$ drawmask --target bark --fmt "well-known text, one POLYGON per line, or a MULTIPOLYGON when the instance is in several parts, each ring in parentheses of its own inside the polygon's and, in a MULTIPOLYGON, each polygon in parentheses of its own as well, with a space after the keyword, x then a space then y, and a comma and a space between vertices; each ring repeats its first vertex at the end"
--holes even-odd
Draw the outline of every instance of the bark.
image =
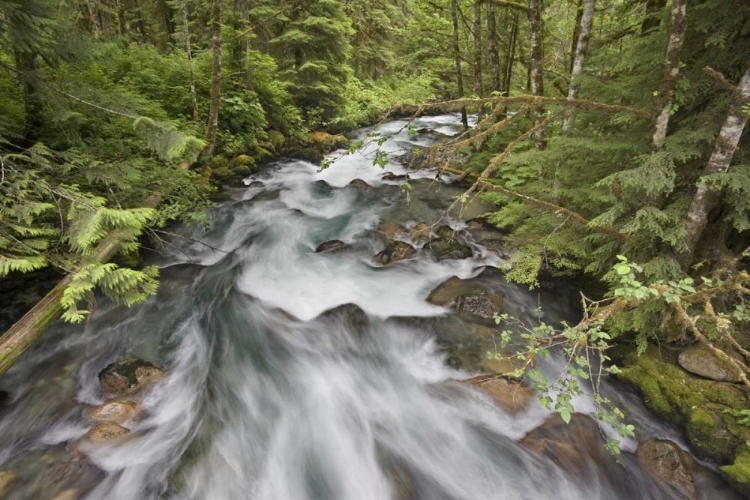
MULTIPOLYGON (((244 34, 240 34, 234 44, 232 48, 234 63, 239 71, 243 80, 249 85, 249 73, 247 63, 247 56, 249 48, 249 43, 248 36, 244 34)), ((248 0, 234 0, 234 10, 237 15, 236 19, 235 30, 239 32, 247 28, 249 21, 249 5, 248 0)))
POLYGON ((498 48, 498 38, 496 20, 496 8, 494 4, 490 3, 488 7, 488 16, 487 20, 488 30, 488 52, 490 68, 491 92, 496 93, 501 92, 501 87, 500 64, 498 48))
MULTIPOLYGON (((724 173, 728 171, 743 132, 748 120, 748 115, 743 113, 743 107, 750 103, 750 69, 748 69, 735 91, 731 105, 721 130, 716 140, 712 154, 700 177, 724 173)), ((692 200, 685 225, 684 251, 688 256, 692 256, 704 230, 707 226, 709 213, 717 206, 720 192, 715 186, 705 181, 699 181, 697 190, 692 200)))
POLYGON ((640 29, 641 36, 654 29, 659 27, 661 23, 660 14, 661 10, 666 6, 666 0, 646 0, 645 5, 645 16, 640 29))
MULTIPOLYGON (((584 0, 583 8, 578 31, 579 35, 577 40, 573 68, 571 73, 570 84, 568 88, 568 98, 573 99, 577 99, 580 89, 580 83, 579 78, 582 73, 590 39, 593 25, 596 0, 584 0)), ((563 133, 569 132, 572 127, 574 117, 574 113, 570 112, 566 117, 563 126, 563 133)))
POLYGON ((193 119, 196 125, 200 126, 201 122, 198 104, 193 61, 192 50, 189 26, 189 17, 187 4, 187 0, 182 0, 183 20, 183 29, 185 38, 187 62, 188 62, 189 76, 189 81, 193 115, 193 119))
POLYGON ((584 10, 583 1, 585 0, 578 0, 576 10, 576 18, 575 25, 572 42, 570 58, 570 65, 569 72, 572 73, 574 68, 576 53, 577 43, 580 36, 580 32, 582 24, 582 19, 584 10))
MULTIPOLYGON (((458 97, 461 98, 464 94, 464 87, 463 80, 461 56, 459 38, 459 27, 458 4, 458 0, 451 0, 451 13, 453 29, 452 34, 452 47, 456 73, 458 97)), ((465 106, 461 108, 462 122, 465 129, 468 129, 468 120, 466 108, 465 106)))
MULTIPOLYGON (((529 0, 529 29, 530 33, 529 37, 530 49, 529 75, 531 91, 534 96, 544 96, 543 63, 542 12, 542 0, 529 0)), ((541 150, 546 148, 545 127, 535 127, 534 139, 536 149, 541 150)), ((544 119, 544 109, 540 106, 534 109, 534 116, 535 126, 539 125, 544 119)))
POLYGON ((662 105, 661 110, 656 120, 655 131, 653 137, 653 151, 660 151, 664 146, 673 104, 674 95, 679 72, 680 54, 684 40, 687 25, 686 12, 687 0, 673 0, 670 33, 670 37, 667 50, 664 74, 660 91, 662 105))
POLYGON ((503 95, 508 97, 512 80, 513 70, 513 66, 515 58, 519 21, 519 17, 518 13, 513 13, 513 22, 510 37, 506 61, 504 78, 502 87, 503 95))
POLYGON ((96 3, 96 0, 87 0, 87 4, 89 13, 92 30, 95 39, 99 39, 102 33, 102 29, 98 11, 96 3))
POLYGON ((221 99, 221 7, 222 3, 221 0, 212 0, 211 28, 212 40, 213 65, 211 89, 210 92, 210 105, 208 123, 206 136, 208 144, 206 154, 210 158, 214 153, 216 146, 218 134, 218 122, 221 99))
POLYGON ((481 0, 474 0, 474 7, 473 35, 474 41, 474 92, 479 97, 483 97, 482 66, 482 39, 481 35, 482 29, 482 5, 481 0))

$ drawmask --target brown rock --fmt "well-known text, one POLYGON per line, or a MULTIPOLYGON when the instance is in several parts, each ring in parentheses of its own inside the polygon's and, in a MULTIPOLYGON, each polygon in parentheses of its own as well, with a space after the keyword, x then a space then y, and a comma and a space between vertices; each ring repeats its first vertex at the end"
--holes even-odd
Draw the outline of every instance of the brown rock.
POLYGON ((15 472, 9 471, 0 471, 0 499, 6 494, 9 489, 10 484, 14 481, 17 476, 15 472))
POLYGON ((512 381, 505 378, 493 376, 478 376, 465 382, 476 387, 488 395, 501 407, 513 415, 527 408, 534 397, 535 393, 519 381, 512 381))
POLYGON ((82 437, 80 441, 85 441, 93 443, 103 443, 115 440, 129 433, 129 429, 113 423, 103 423, 96 426, 90 430, 82 437))
POLYGON ((691 456, 671 441, 654 439, 640 443, 637 449, 637 457, 641 464, 655 476, 675 489, 684 496, 691 499, 695 498, 696 490, 693 474, 695 469, 695 464, 691 456))
POLYGON ((115 396, 128 396, 139 392, 146 388, 151 387, 164 377, 164 371, 152 363, 138 359, 129 359, 110 364, 101 371, 98 375, 102 390, 107 394, 115 396))
POLYGON ((52 500, 76 500, 79 498, 80 492, 77 488, 71 488, 62 491, 55 496, 52 500))
POLYGON ((134 402, 121 400, 115 400, 87 410, 85 413, 86 418, 94 422, 101 423, 107 423, 122 424, 129 421, 138 419, 143 414, 134 402))
POLYGON ((416 243, 421 240, 427 240, 430 238, 432 230, 431 231, 431 226, 423 222, 416 225, 412 230, 411 241, 416 243))
POLYGON ((353 180, 349 183, 349 185, 357 188, 368 189, 373 188, 368 183, 361 179, 358 178, 353 180))
POLYGON ((327 241, 319 245, 315 250, 316 253, 329 252, 334 252, 339 251, 347 247, 347 244, 342 241, 338 240, 330 240, 332 241, 327 241))
POLYGON ((456 277, 452 277, 444 282, 432 291, 426 300, 433 304, 449 308, 461 315, 487 323, 493 323, 494 314, 499 313, 503 310, 503 298, 495 292, 484 286, 471 280, 462 280, 456 277))
POLYGON ((416 254, 416 250, 410 245, 406 243, 398 241, 393 241, 388 244, 384 250, 379 253, 374 257, 375 261, 383 265, 394 263, 411 257, 416 254))
POLYGON ((391 485, 394 493, 393 500, 412 500, 416 499, 416 489, 412 477, 407 471, 400 467, 394 465, 390 465, 384 469, 384 473, 391 485))
POLYGON ((383 236, 388 240, 394 240, 397 236, 402 235, 407 235, 409 231, 400 224, 392 223, 384 223, 379 226, 376 231, 383 236))
POLYGON ((381 180, 386 181, 404 181, 409 180, 409 178, 408 174, 404 175, 398 175, 391 172, 386 172, 381 178, 381 180))

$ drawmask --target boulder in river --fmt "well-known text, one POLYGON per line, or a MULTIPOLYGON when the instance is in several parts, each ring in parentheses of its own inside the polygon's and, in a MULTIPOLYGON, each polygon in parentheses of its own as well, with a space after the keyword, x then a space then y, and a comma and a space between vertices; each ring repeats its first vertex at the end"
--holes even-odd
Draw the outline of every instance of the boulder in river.
POLYGON ((408 181, 409 179, 409 175, 407 174, 403 175, 399 175, 392 172, 386 172, 381 178, 381 180, 386 181, 408 181))
POLYGON ((408 471, 401 467, 394 465, 389 465, 384 470, 384 474, 391 485, 393 492, 392 500, 414 500, 416 498, 416 489, 412 478, 408 471))
POLYGON ((450 308, 458 314, 473 320, 494 324, 493 315, 502 311, 503 307, 503 298, 491 289, 473 280, 462 280, 457 277, 452 277, 433 290, 426 300, 433 304, 450 308))
POLYGON ((323 243, 318 246, 315 250, 316 253, 331 252, 336 252, 345 249, 348 245, 340 240, 331 240, 323 243))
POLYGON ((479 389, 490 397, 501 407, 513 415, 529 407, 530 403, 534 399, 535 393, 519 381, 509 380, 507 378, 494 376, 479 376, 465 381, 465 382, 479 389))
POLYGON ((361 179, 358 178, 353 180, 349 183, 349 185, 357 188, 368 189, 372 188, 372 186, 368 184, 368 183, 361 179))
POLYGON ((142 412, 134 402, 122 400, 113 400, 102 405, 88 409, 85 413, 86 418, 93 422, 102 423, 112 423, 120 425, 131 420, 136 420, 142 416, 142 412))
POLYGON ((376 255, 374 258, 377 263, 384 265, 390 264, 410 258, 416 254, 416 249, 407 243, 399 241, 392 241, 387 244, 385 249, 376 255))
POLYGON ((655 439, 639 443, 636 454, 641 464, 655 476, 672 487, 685 497, 691 499, 695 498, 696 490, 694 478, 695 463, 690 455, 674 443, 667 440, 655 439))
POLYGON ((100 385, 104 393, 118 397, 131 395, 135 394, 148 387, 152 386, 164 377, 164 371, 152 363, 138 359, 128 359, 113 363, 104 368, 98 375, 100 385))
POLYGON ((710 349, 702 345, 695 345, 681 352, 678 357, 678 362, 681 367, 689 372, 702 377, 721 382, 731 382, 736 383, 740 382, 739 373, 737 369, 729 362, 719 357, 710 349))
POLYGON ((81 492, 78 488, 70 488, 64 490, 60 492, 51 499, 54 500, 76 500, 80 498, 81 492))
POLYGON ((459 238, 456 232, 448 226, 442 226, 436 232, 437 236, 431 239, 426 247, 438 261, 450 259, 451 260, 460 260, 472 257, 473 253, 472 249, 466 246, 459 238))

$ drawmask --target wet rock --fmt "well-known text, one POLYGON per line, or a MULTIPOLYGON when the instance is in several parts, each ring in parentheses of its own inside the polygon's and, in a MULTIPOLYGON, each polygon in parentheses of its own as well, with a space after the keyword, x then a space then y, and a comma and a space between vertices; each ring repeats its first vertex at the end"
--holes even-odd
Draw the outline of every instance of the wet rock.
POLYGON ((386 181, 405 181, 409 180, 409 178, 408 174, 402 175, 395 174, 392 172, 386 172, 381 178, 381 180, 386 181))
POLYGON ((366 189, 370 189, 373 187, 372 186, 368 184, 368 183, 361 179, 358 178, 353 180, 348 184, 351 186, 358 188, 366 189))
POLYGON ((0 390, 0 410, 1 412, 10 401, 10 393, 6 391, 0 390))
POLYGON ((374 259, 377 263, 384 265, 390 264, 413 257, 416 253, 416 250, 409 244, 399 241, 392 241, 386 245, 386 248, 375 256, 374 259))
POLYGON ((559 414, 554 414, 542 425, 526 434, 519 444, 538 456, 549 459, 561 468, 582 479, 598 472, 592 469, 593 464, 600 464, 605 461, 612 461, 611 456, 605 456, 603 439, 597 425, 590 417, 579 414, 572 414, 569 424, 565 423, 559 414))
POLYGON ((253 188, 263 188, 265 185, 262 181, 256 180, 251 182, 248 185, 248 187, 253 188))
POLYGON ((386 223, 380 225, 376 230, 377 233, 386 238, 387 241, 393 240, 400 236, 406 236, 409 232, 406 228, 399 224, 393 223, 386 223))
POLYGON ((453 229, 448 226, 442 226, 436 231, 437 237, 430 240, 426 247, 433 255, 438 260, 460 260, 472 257, 473 253, 471 248, 467 247, 458 237, 457 233, 453 229))
MULTIPOLYGON (((52 465, 45 470, 38 479, 37 486, 42 490, 48 492, 58 492, 58 496, 64 493, 71 495, 72 490, 80 491, 79 488, 87 489, 91 487, 102 479, 104 475, 102 471, 93 465, 90 461, 79 454, 80 459, 59 463, 52 465)), ((62 496, 59 498, 79 498, 71 496, 68 497, 62 496)), ((50 497, 43 495, 38 496, 48 498, 50 497)))
POLYGON ((695 499, 696 489, 693 475, 695 468, 695 464, 691 456, 671 441, 655 439, 639 443, 636 454, 641 464, 655 476, 675 489, 686 498, 695 499))
POLYGON ((735 436, 728 427, 727 422, 731 417, 724 411, 730 409, 720 405, 709 403, 693 410, 689 416, 685 427, 691 447, 697 456, 720 461, 722 464, 731 462, 734 451, 740 441, 739 436, 735 436))
POLYGON ((76 500, 80 497, 81 491, 76 488, 71 488, 62 491, 55 496, 52 500, 76 500))
POLYGON ((730 363, 720 358, 707 347, 700 345, 696 345, 681 352, 678 357, 678 363, 682 368, 691 373, 713 380, 723 382, 723 381, 736 383, 740 382, 739 373, 737 369, 730 363))
POLYGON ((330 321, 334 323, 344 323, 352 326, 355 331, 360 331, 369 327, 370 321, 368 315, 362 308, 355 304, 344 304, 324 312, 318 317, 325 321, 330 321))
POLYGON ((452 277, 433 290, 426 300, 433 304, 449 308, 458 314, 470 319, 492 324, 494 314, 501 312, 503 307, 503 298, 493 291, 472 280, 462 280, 456 277, 452 277))
POLYGON ((4 496, 10 488, 10 484, 14 481, 17 476, 15 472, 9 471, 0 471, 0 498, 4 497, 4 496))
POLYGON ((534 392, 519 381, 513 381, 502 377, 492 376, 478 376, 464 382, 476 387, 488 395, 502 408, 512 414, 514 414, 528 408, 535 396, 534 392))
POLYGON ((309 132, 304 138, 304 142, 308 147, 325 154, 332 152, 338 149, 348 148, 349 144, 348 139, 342 135, 334 135, 321 131, 309 132))
POLYGON ((411 230, 411 239, 412 243, 420 243, 425 242, 429 240, 432 234, 432 229, 430 225, 424 222, 420 222, 414 226, 411 230))
POLYGON ((719 468, 722 477, 728 481, 730 485, 745 496, 745 498, 750 498, 750 449, 746 445, 741 453, 737 455, 732 464, 723 466, 719 468))
POLYGON ((109 442, 117 439, 129 433, 129 429, 113 423, 103 423, 96 426, 90 430, 81 438, 80 442, 101 443, 109 442))
POLYGON ((392 500, 414 500, 417 498, 415 485, 411 476, 404 468, 394 465, 390 465, 383 470, 384 474, 391 485, 393 490, 392 500))
POLYGON ((144 389, 152 386, 164 377, 164 371, 152 363, 138 359, 129 359, 110 364, 101 371, 98 375, 101 387, 104 393, 115 396, 125 396, 137 393, 144 389))
POLYGON ((129 421, 138 419, 142 416, 142 412, 134 402, 121 400, 115 400, 87 410, 85 413, 86 418, 93 422, 102 423, 107 423, 122 424, 129 421))
POLYGON ((348 245, 342 241, 338 240, 330 240, 332 241, 327 241, 319 245, 315 250, 316 253, 329 252, 336 252, 345 249, 348 245))

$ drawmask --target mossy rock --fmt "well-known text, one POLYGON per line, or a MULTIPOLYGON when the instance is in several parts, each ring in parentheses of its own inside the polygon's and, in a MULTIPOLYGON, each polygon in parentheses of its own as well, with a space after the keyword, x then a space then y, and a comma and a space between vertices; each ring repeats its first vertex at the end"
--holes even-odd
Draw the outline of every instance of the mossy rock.
POLYGON ((217 157, 212 158, 210 164, 211 169, 215 172, 218 170, 229 169, 230 165, 229 161, 225 158, 220 156, 215 156, 217 157))
POLYGON ((686 425, 687 434, 692 447, 698 456, 715 460, 721 463, 727 463, 731 461, 738 440, 726 427, 721 414, 727 408, 720 405, 709 405, 697 408, 691 413, 686 425))
POLYGON ((268 138, 269 142, 273 147, 275 151, 279 151, 284 145, 286 141, 285 136, 281 132, 274 130, 269 130, 268 133, 268 138))
POLYGON ((241 165, 243 166, 237 166, 232 169, 232 173, 237 176, 245 177, 249 175, 255 170, 251 168, 252 167, 241 165))
POLYGON ((255 148, 253 156, 254 156, 257 162, 260 162, 271 159, 275 156, 273 152, 267 148, 272 146, 266 145, 269 147, 263 147, 262 145, 255 148))
POLYGON ((116 396, 127 396, 137 393, 146 388, 151 386, 160 380, 164 375, 164 371, 152 363, 142 360, 133 358, 120 361, 111 364, 104 368, 98 375, 101 388, 105 394, 116 396))
POLYGON ((750 498, 750 450, 746 445, 739 454, 735 458, 733 464, 723 466, 719 469, 722 476, 736 489, 746 497, 750 498))
POLYGON ((201 169, 200 173, 200 177, 207 179, 211 178, 211 177, 213 173, 212 169, 210 166, 206 165, 201 169))
POLYGON ((237 169, 239 167, 243 167, 254 168, 256 165, 256 160, 251 156, 242 154, 244 155, 238 155, 233 161, 233 169, 237 169))
POLYGON ((304 142, 307 146, 315 149, 325 154, 332 152, 338 149, 349 148, 349 142, 347 138, 342 135, 334 135, 321 131, 309 132, 304 138, 304 142))

